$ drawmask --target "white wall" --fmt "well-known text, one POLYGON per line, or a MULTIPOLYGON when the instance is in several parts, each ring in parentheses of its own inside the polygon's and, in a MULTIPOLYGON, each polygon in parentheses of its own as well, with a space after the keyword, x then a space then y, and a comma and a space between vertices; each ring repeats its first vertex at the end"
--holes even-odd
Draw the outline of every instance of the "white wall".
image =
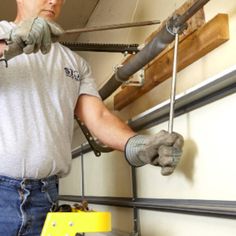
MULTIPOLYGON (((235 141, 236 125, 235 127, 236 113, 235 101, 236 94, 234 94, 176 118, 174 122, 174 130, 184 135, 185 141, 184 154, 180 164, 174 174, 168 177, 161 176, 159 168, 147 166, 138 169, 137 173, 138 183, 138 196, 148 198, 164 198, 222 200, 236 200, 236 194, 235 182, 236 176, 235 165, 236 167, 235 141)), ((236 64, 235 54, 236 50, 236 0, 212 0, 205 6, 206 20, 210 19, 218 13, 228 13, 230 21, 230 40, 199 60, 178 73, 177 93, 182 92, 204 80, 236 64)), ((142 211, 140 213, 142 236, 193 236, 197 235, 222 236, 236 236, 236 224, 235 220, 149 211, 142 211)), ((114 196, 127 197, 131 196, 130 169, 121 153, 114 152, 109 154, 105 154, 98 158, 91 153, 85 155, 85 195, 102 196, 114 196)), ((87 25, 99 25, 135 21, 158 19, 163 20, 182 4, 185 0, 131 0, 127 1, 123 0, 118 1, 112 0, 100 0, 99 4, 87 25)), ((115 43, 142 43, 149 34, 154 31, 155 26, 139 29, 123 30, 108 32, 101 32, 85 34, 79 39, 82 41, 115 43)), ((169 98, 170 80, 167 80, 116 114, 126 120, 169 98)), ((121 62, 124 56, 101 53, 82 53, 92 66, 98 85, 102 85, 110 76, 113 72, 112 67, 121 62)), ((80 176, 80 157, 73 161, 71 174, 60 181, 60 194, 81 195, 80 176)), ((95 210, 107 210, 112 211, 113 219, 113 227, 127 232, 132 232, 132 210, 97 206, 93 206, 95 210)), ((143 132, 152 134, 168 127, 166 122, 143 132)), ((79 137, 80 133, 76 130, 74 138, 74 146, 79 145, 79 137)), ((112 110, 113 101, 111 97, 106 103, 112 110)))

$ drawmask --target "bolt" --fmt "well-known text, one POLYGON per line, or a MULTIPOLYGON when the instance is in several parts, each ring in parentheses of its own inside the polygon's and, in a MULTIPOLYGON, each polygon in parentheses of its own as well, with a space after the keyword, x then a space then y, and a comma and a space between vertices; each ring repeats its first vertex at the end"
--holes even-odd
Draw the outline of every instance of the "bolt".
POLYGON ((74 224, 73 222, 69 222, 69 226, 71 227, 75 225, 74 224))
POLYGON ((56 227, 56 222, 53 222, 52 225, 54 227, 56 227))

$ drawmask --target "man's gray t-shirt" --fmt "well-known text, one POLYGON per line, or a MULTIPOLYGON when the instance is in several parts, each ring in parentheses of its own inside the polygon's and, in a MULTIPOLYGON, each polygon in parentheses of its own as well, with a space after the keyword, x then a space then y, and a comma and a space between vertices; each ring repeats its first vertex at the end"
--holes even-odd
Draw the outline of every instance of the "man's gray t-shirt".
MULTIPOLYGON (((14 58, 8 62, 8 68, 6 68, 4 62, 0 63, 0 157, 1 161, 0 170, 0 175, 8 176, 18 178, 34 178, 38 179, 53 175, 64 176, 69 172, 71 163, 71 143, 73 132, 73 126, 74 110, 78 97, 82 94, 86 94, 99 97, 94 80, 92 76, 90 68, 86 61, 73 52, 58 43, 54 43, 49 53, 44 55, 40 52, 28 55, 23 54, 14 58)), ((10 30, 15 24, 3 21, 0 24, 0 35, 10 30)))

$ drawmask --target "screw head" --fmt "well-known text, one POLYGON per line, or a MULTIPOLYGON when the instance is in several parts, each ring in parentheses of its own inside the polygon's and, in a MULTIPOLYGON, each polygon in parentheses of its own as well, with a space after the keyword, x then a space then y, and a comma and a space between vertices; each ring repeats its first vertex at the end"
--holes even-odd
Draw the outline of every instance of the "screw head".
POLYGON ((54 227, 56 227, 57 223, 56 225, 56 222, 53 222, 52 225, 54 227))
POLYGON ((71 227, 75 225, 74 224, 73 222, 69 222, 69 226, 71 227))

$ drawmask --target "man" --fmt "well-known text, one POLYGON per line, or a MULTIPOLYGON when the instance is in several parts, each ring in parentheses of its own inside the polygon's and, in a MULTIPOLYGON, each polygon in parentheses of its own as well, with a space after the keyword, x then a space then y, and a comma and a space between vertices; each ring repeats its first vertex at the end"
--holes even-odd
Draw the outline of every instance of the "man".
POLYGON ((162 167, 162 175, 168 175, 173 172, 180 158, 182 152, 183 140, 182 136, 176 133, 170 134, 165 131, 161 131, 156 135, 139 135, 134 132, 125 124, 109 112, 100 99, 89 66, 84 59, 57 42, 63 30, 52 21, 57 19, 64 1, 60 0, 16 0, 17 6, 17 15, 14 22, 0 21, 0 82, 0 155, 1 160, 0 171, 0 235, 9 236, 18 235, 35 236, 40 234, 47 213, 55 205, 57 198, 57 178, 65 175, 70 171, 71 157, 71 142, 73 130, 73 120, 74 114, 80 118, 100 141, 113 148, 125 152, 125 156, 130 165, 137 167, 149 164, 162 167))

